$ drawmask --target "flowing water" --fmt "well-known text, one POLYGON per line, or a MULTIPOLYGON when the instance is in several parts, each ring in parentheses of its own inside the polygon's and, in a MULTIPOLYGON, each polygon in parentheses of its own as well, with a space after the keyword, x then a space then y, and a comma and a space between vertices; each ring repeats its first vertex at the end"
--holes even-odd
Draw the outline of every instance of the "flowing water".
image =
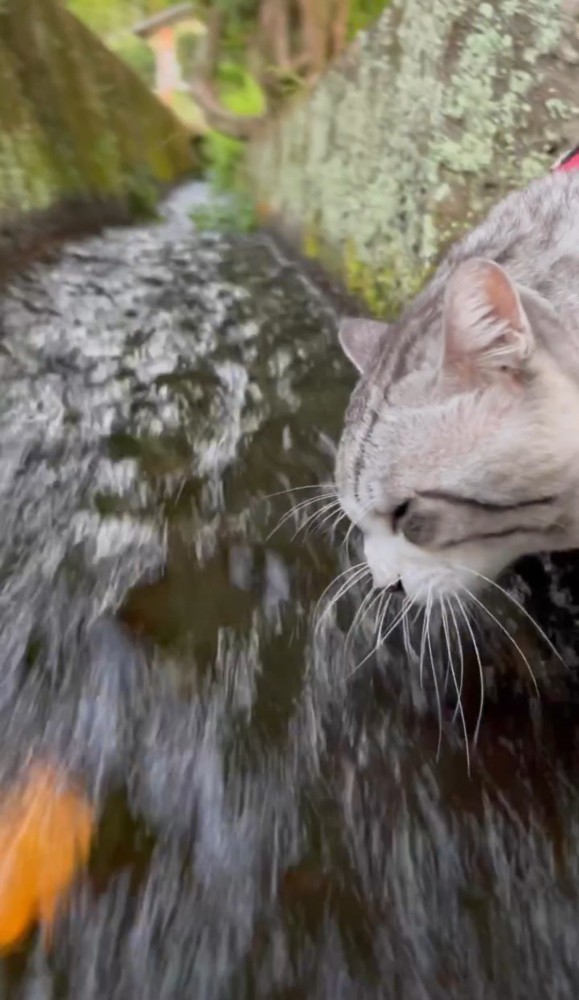
MULTIPOLYGON (((190 190, 172 200, 161 225, 116 231, 72 245, 17 277, 0 300, 0 575, 0 780, 6 788, 33 759, 51 760, 84 790, 99 818, 93 852, 61 908, 48 946, 36 931, 0 964, 0 997, 90 1000, 242 1000, 246 998, 572 998, 579 992, 579 807, 576 734, 577 702, 571 680, 510 602, 493 610, 536 669, 550 660, 552 677, 538 702, 529 691, 525 670, 506 669, 506 654, 482 653, 489 696, 469 774, 461 725, 442 691, 444 732, 440 747, 434 684, 421 676, 418 659, 397 640, 361 663, 373 644, 368 624, 346 637, 363 590, 345 598, 312 627, 317 600, 348 559, 345 538, 307 530, 307 506, 272 532, 281 517, 310 492, 280 493, 331 479, 334 447, 353 376, 334 343, 337 300, 321 290, 262 235, 233 239, 196 233, 186 215, 190 190)), ((543 620, 572 667, 577 585, 573 563, 533 560, 511 586, 543 620)), ((434 639, 433 661, 445 659, 434 639)))

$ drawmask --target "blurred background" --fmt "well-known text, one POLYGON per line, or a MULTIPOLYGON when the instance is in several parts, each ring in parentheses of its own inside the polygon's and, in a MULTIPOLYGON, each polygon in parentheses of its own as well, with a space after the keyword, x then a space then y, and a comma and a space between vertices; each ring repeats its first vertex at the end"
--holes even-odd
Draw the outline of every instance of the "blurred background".
POLYGON ((153 212, 161 190, 193 171, 209 180, 212 192, 224 195, 198 211, 197 226, 249 230, 267 222, 318 261, 375 312, 394 312, 425 280, 444 247, 509 189, 541 174, 576 139, 578 118, 574 87, 579 57, 575 0, 534 0, 529 6, 503 0, 477 5, 440 3, 430 8, 419 0, 228 0, 171 4, 122 0, 3 0, 0 11, 2 159, 1 213, 4 244, 14 227, 13 244, 0 249, 1 261, 42 233, 58 232, 153 212), (15 213, 35 212, 35 224, 11 226, 15 213))

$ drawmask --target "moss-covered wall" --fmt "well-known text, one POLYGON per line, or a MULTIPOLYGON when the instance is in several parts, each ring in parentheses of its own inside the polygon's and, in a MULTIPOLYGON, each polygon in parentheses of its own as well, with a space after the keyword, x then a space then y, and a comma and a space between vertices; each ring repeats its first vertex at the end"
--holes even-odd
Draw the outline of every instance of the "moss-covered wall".
POLYGON ((130 211, 151 197, 157 183, 170 183, 195 167, 192 138, 184 126, 151 94, 132 70, 110 53, 100 41, 57 0, 0 0, 0 225, 4 227, 32 212, 58 208, 59 204, 114 203, 130 211))
POLYGON ((319 82, 312 94, 297 100, 284 117, 254 142, 249 152, 249 174, 261 212, 300 238, 303 249, 339 270, 353 291, 362 294, 376 311, 393 311, 422 284, 445 245, 507 191, 547 169, 558 152, 579 141, 579 2, 573 0, 393 0, 376 25, 356 39, 342 60, 319 82))

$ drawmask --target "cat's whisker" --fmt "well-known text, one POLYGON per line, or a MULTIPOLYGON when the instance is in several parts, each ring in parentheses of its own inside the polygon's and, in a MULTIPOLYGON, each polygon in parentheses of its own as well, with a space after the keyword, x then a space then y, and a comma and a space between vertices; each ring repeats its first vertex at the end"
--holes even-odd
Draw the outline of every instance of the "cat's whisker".
MULTIPOLYGON (((351 521, 342 544, 343 547, 347 549, 348 544, 352 533, 357 527, 359 531, 360 529, 359 523, 355 521, 351 521)), ((375 505, 374 501, 371 501, 360 510, 359 519, 361 519, 371 512, 375 505)))
POLYGON ((355 522, 351 521, 350 525, 347 531, 344 539, 342 543, 343 548, 347 549, 350 539, 352 533, 357 526, 355 522))
MULTIPOLYGON (((456 636, 460 662, 460 673, 458 699, 458 703, 460 705, 462 699, 462 695, 464 682, 464 659, 461 635, 454 610, 452 606, 452 599, 449 599, 448 606, 448 610, 453 622, 454 631, 456 636)), ((456 719, 458 711, 458 704, 452 718, 453 724, 456 719)))
POLYGON ((319 520, 323 519, 322 524, 327 518, 331 518, 335 516, 335 511, 340 505, 339 501, 333 500, 324 505, 321 509, 317 510, 312 514, 308 515, 304 522, 297 527, 292 537, 292 542, 298 535, 298 534, 317 522, 319 520))
POLYGON ((372 652, 376 653, 380 647, 385 622, 392 596, 391 594, 386 591, 384 593, 385 600, 383 604, 379 609, 376 618, 376 623, 374 633, 376 637, 376 641, 372 652))
POLYGON ((303 510, 305 510, 312 505, 321 503, 325 506, 329 503, 334 502, 332 498, 316 496, 292 505, 281 517, 277 525, 280 526, 288 520, 295 516, 303 510))
POLYGON ((448 658, 446 658, 445 667, 443 676, 442 693, 443 698, 446 698, 450 676, 450 671, 448 662, 448 658))
POLYGON ((377 642, 370 651, 345 678, 346 681, 350 680, 361 668, 377 651, 387 640, 390 635, 408 613, 414 604, 414 600, 406 599, 402 608, 396 615, 394 622, 389 626, 385 635, 381 636, 381 630, 383 623, 383 618, 379 628, 377 642))
POLYGON ((409 658, 414 659, 415 655, 414 651, 411 646, 409 629, 408 622, 408 615, 406 615, 402 622, 403 639, 405 651, 409 658))
POLYGON ((314 503, 324 502, 324 506, 313 514, 324 513, 330 506, 335 507, 339 505, 338 499, 332 499, 325 496, 317 496, 301 502, 293 506, 283 515, 267 537, 267 541, 289 520, 296 517, 299 513, 314 503))
POLYGON ((462 588, 466 593, 470 599, 488 615, 508 638, 523 660, 531 677, 537 697, 540 699, 540 691, 535 676, 528 659, 517 642, 511 634, 494 614, 467 588, 463 586, 462 588))
MULTIPOLYGON (((319 533, 327 530, 329 535, 335 530, 342 520, 346 518, 346 514, 341 510, 341 506, 338 500, 327 513, 328 509, 316 513, 310 520, 310 524, 306 531, 305 538, 311 531, 319 533), (324 526, 329 521, 333 522, 328 530, 324 526)), ((306 525, 296 531, 297 535, 306 525)))
MULTIPOLYGON (((374 631, 376 638, 376 640, 369 654, 356 667, 352 673, 355 673, 366 660, 374 653, 378 650, 380 643, 380 637, 389 601, 387 601, 386 606, 382 612, 379 611, 376 617, 376 623, 374 631)), ((345 678, 348 680, 350 675, 345 678)))
POLYGON ((322 618, 327 617, 335 606, 355 587, 360 585, 369 575, 369 571, 367 567, 363 567, 356 575, 355 578, 351 578, 342 586, 340 590, 331 600, 328 606, 322 614, 322 618))
POLYGON ((361 567, 353 571, 353 573, 339 588, 337 593, 331 598, 319 617, 315 627, 315 631, 319 632, 323 622, 328 618, 332 610, 338 602, 341 599, 355 586, 362 581, 369 572, 368 566, 364 563, 361 567))
MULTIPOLYGON (((436 755, 436 760, 439 760, 442 741, 442 706, 439 687, 430 634, 430 629, 427 628, 426 636, 433 679, 435 690, 438 712, 438 720, 439 724, 437 750, 436 755)), ((430 597, 429 602, 429 611, 432 612, 432 600, 430 597)))
POLYGON ((291 514, 303 509, 315 503, 324 502, 338 502, 338 498, 329 494, 320 494, 300 501, 291 506, 287 514, 291 515, 291 514))
POLYGON ((328 533, 333 540, 333 538, 335 533, 338 527, 346 516, 344 512, 338 514, 328 530, 328 533))
POLYGON ((416 623, 421 614, 424 613, 425 609, 419 606, 410 624, 413 627, 416 623))
POLYGON ((347 658, 351 637, 359 620, 361 621, 365 613, 367 603, 368 604, 372 602, 373 592, 372 588, 370 588, 358 607, 355 612, 354 617, 349 627, 345 637, 343 655, 347 658))
POLYGON ((351 589, 366 576, 367 572, 366 567, 362 567, 351 574, 342 582, 335 593, 330 596, 325 606, 320 615, 319 624, 329 615, 333 608, 347 592, 351 589))
POLYGON ((377 615, 377 621, 375 633, 377 637, 375 643, 369 652, 355 667, 351 672, 346 675, 345 682, 348 682, 361 668, 377 651, 380 645, 380 635, 384 620, 386 609, 385 610, 381 617, 377 615))
POLYGON ((414 599, 406 598, 401 610, 397 615, 394 621, 388 628, 386 633, 381 640, 380 645, 383 645, 394 630, 404 619, 408 614, 415 603, 414 599))
POLYGON ((377 651, 381 643, 382 632, 388 611, 392 598, 392 594, 385 590, 383 593, 383 603, 379 606, 376 618, 375 632, 376 638, 376 643, 374 648, 374 652, 377 651))
POLYGON ((331 544, 335 544, 335 534, 341 522, 346 516, 342 511, 337 514, 333 512, 324 519, 324 521, 314 527, 310 525, 304 535, 304 540, 312 535, 325 535, 329 540, 331 544), (327 520, 331 520, 329 527, 324 526, 327 520))
POLYGON ((347 632, 344 647, 344 659, 347 659, 350 649, 351 638, 358 623, 362 623, 364 616, 370 612, 372 605, 378 603, 382 597, 382 593, 378 590, 377 595, 371 587, 368 593, 361 603, 347 632))
POLYGON ((380 636, 392 597, 392 594, 385 590, 383 594, 382 602, 379 604, 376 616, 376 620, 375 633, 378 638, 380 636))
MULTIPOLYGON (((326 500, 323 506, 317 508, 312 512, 308 514, 305 522, 301 525, 299 530, 301 530, 307 526, 307 524, 321 518, 329 512, 333 513, 337 509, 340 507, 340 502, 336 499, 326 500)), ((297 512, 302 513, 305 509, 306 505, 305 504, 300 508, 293 508, 290 514, 294 514, 297 512)))
POLYGON ((335 576, 326 587, 318 599, 314 611, 313 617, 315 619, 322 603, 326 595, 337 582, 349 574, 361 569, 367 565, 364 559, 353 566, 347 567, 346 569, 335 576))
POLYGON ((331 490, 336 497, 336 485, 333 483, 312 484, 292 487, 285 490, 279 491, 270 494, 266 494, 258 499, 263 501, 305 490, 331 490))
POLYGON ((479 709, 473 737, 473 746, 477 743, 481 725, 484 708, 484 695, 485 691, 484 680, 484 674, 480 652, 468 614, 468 613, 459 597, 457 596, 458 607, 463 617, 472 642, 479 668, 480 686, 480 690, 479 709))
POLYGON ((465 741, 465 749, 467 764, 467 772, 470 777, 471 771, 468 732, 466 722, 458 680, 455 670, 452 652, 452 647, 445 600, 441 597, 441 606, 443 629, 447 649, 449 666, 457 697, 457 708, 460 715, 465 741))
POLYGON ((533 626, 537 632, 544 640, 551 650, 564 666, 568 669, 568 666, 554 645, 545 632, 533 617, 517 599, 504 588, 490 578, 479 572, 469 568, 462 566, 458 568, 471 574, 479 578, 497 590, 511 602, 529 621, 533 626))
POLYGON ((419 674, 421 691, 423 688, 423 673, 424 655, 426 643, 426 631, 430 623, 430 612, 431 592, 430 588, 427 597, 426 607, 424 613, 424 618, 421 638, 419 667, 419 674))

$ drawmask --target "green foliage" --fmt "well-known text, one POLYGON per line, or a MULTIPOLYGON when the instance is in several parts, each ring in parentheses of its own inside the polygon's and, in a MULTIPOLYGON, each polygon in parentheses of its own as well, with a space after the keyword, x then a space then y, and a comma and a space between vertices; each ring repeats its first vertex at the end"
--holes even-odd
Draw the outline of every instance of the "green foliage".
MULTIPOLYGON (((64 0, 70 9, 94 30, 101 35, 108 36, 118 31, 129 28, 132 24, 141 19, 155 14, 175 4, 178 0, 64 0)), ((260 0, 206 0, 194 4, 201 19, 212 6, 218 6, 228 15, 226 46, 229 39, 234 49, 238 47, 238 43, 244 47, 249 33, 254 27, 260 0)))
POLYGON ((68 5, 72 12, 82 19, 90 27, 101 35, 107 35, 128 25, 135 17, 137 5, 129 0, 68 0, 68 5))
POLYGON ((108 36, 118 31, 128 28, 137 21, 173 5, 176 0, 65 0, 69 8, 91 28, 102 36, 108 36))
MULTIPOLYGON (((218 132, 211 130, 205 140, 204 150, 210 180, 216 191, 230 191, 239 186, 239 174, 245 151, 244 143, 218 132)), ((219 77, 219 91, 221 100, 227 109, 239 115, 255 116, 263 113, 265 105, 263 92, 254 78, 243 67, 230 63, 225 63, 220 66, 219 77)))
POLYGON ((183 76, 185 80, 193 80, 199 44, 199 36, 193 32, 187 31, 182 31, 177 38, 177 55, 183 76))
POLYGON ((255 32, 259 8, 259 0, 212 0, 227 14, 221 49, 224 58, 244 64, 251 39, 255 32))
POLYGON ((224 62, 220 65, 218 79, 220 96, 223 103, 229 110, 240 115, 261 115, 265 109, 265 99, 261 88, 253 76, 242 66, 232 62, 224 62))
POLYGON ((201 231, 236 233, 240 234, 252 232, 257 228, 257 217, 253 203, 249 196, 240 191, 235 191, 211 204, 199 206, 190 214, 196 228, 201 231))
POLYGON ((149 87, 153 87, 155 79, 155 58, 150 46, 143 40, 129 33, 123 33, 122 35, 114 39, 111 45, 112 50, 133 69, 149 87))
POLYGON ((350 7, 348 25, 348 37, 351 39, 360 31, 366 28, 379 17, 382 12, 388 5, 388 0, 350 0, 350 7))
POLYGON ((256 19, 259 11, 260 0, 213 0, 208 4, 218 8, 226 14, 229 21, 234 25, 247 27, 255 24, 256 19))
POLYGON ((193 99, 187 92, 179 91, 175 91, 169 97, 168 102, 173 111, 181 120, 191 127, 195 134, 201 135, 206 132, 206 127, 203 116, 198 106, 193 99))
POLYGON ((241 142, 214 130, 210 130, 205 138, 203 150, 207 168, 207 174, 215 190, 221 192, 232 190, 236 185, 239 171, 244 155, 244 144, 241 142))

